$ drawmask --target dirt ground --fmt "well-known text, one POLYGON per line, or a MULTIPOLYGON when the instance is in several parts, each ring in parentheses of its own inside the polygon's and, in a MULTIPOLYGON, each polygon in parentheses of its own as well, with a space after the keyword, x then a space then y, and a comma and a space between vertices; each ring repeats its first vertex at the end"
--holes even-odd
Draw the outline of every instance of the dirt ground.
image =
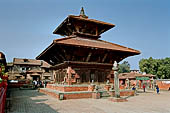
POLYGON ((128 102, 118 102, 118 103, 110 101, 109 100, 108 98, 96 99, 79 99, 63 100, 61 101, 54 98, 50 96, 37 92, 37 90, 22 90, 14 89, 16 90, 12 90, 11 94, 12 102, 12 106, 10 112, 11 113, 170 113, 170 92, 166 91, 161 91, 160 94, 156 94, 156 92, 152 91, 148 91, 145 93, 141 92, 136 96, 130 97, 128 98, 128 102))

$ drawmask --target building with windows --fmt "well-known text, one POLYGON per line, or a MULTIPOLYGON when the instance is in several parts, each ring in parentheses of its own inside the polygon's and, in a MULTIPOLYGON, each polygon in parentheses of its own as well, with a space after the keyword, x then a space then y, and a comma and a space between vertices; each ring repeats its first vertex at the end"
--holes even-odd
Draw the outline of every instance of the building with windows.
POLYGON ((9 80, 17 80, 15 79, 20 80, 24 79, 33 80, 51 80, 52 78, 52 70, 50 70, 50 64, 47 63, 47 62, 40 60, 30 59, 14 58, 13 61, 13 63, 8 64, 9 80))

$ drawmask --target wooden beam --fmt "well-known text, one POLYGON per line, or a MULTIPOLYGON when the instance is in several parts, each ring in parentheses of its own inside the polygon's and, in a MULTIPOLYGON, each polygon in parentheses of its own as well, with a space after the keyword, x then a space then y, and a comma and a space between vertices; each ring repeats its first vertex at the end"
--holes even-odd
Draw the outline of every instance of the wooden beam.
POLYGON ((87 57, 86 62, 88 62, 89 61, 92 54, 92 52, 90 52, 87 57))
POLYGON ((52 59, 50 59, 52 58, 48 59, 48 63, 51 63, 49 64, 54 65, 54 63, 52 59))
POLYGON ((56 51, 54 50, 54 51, 49 53, 51 54, 47 57, 53 58, 51 59, 54 59, 55 63, 56 64, 62 62, 61 58, 57 57, 57 55, 58 55, 56 51))
POLYGON ((62 46, 60 44, 59 47, 61 50, 60 52, 64 54, 63 55, 64 59, 68 61, 69 60, 66 50, 67 49, 62 46))
POLYGON ((70 27, 71 23, 67 23, 70 24, 66 26, 68 31, 68 35, 71 35, 72 33, 72 29, 70 27))
POLYGON ((101 60, 101 56, 99 54, 97 62, 100 62, 101 60))
POLYGON ((54 57, 55 59, 60 62, 61 60, 55 56, 54 57))
POLYGON ((102 61, 103 64, 108 55, 108 53, 106 53, 103 58, 102 61))
POLYGON ((66 60, 62 54, 57 54, 64 60, 66 60))
POLYGON ((74 61, 75 57, 73 54, 71 60, 74 61))
POLYGON ((96 25, 96 36, 100 35, 99 34, 98 31, 98 27, 96 25))

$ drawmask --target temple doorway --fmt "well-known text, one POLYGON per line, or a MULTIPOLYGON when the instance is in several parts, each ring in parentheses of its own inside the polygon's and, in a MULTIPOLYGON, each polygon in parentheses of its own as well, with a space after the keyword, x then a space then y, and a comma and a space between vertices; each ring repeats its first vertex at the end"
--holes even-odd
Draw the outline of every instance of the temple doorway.
POLYGON ((36 75, 32 76, 32 79, 35 80, 40 80, 40 76, 37 75, 35 76, 36 75))

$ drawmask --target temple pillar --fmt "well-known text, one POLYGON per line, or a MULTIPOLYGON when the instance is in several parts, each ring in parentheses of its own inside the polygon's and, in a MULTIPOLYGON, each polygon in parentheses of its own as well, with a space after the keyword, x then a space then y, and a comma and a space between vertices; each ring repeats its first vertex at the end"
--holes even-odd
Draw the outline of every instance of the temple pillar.
POLYGON ((118 66, 116 60, 113 65, 113 68, 112 68, 114 71, 114 84, 115 96, 116 98, 120 98, 119 84, 118 71, 118 66))

